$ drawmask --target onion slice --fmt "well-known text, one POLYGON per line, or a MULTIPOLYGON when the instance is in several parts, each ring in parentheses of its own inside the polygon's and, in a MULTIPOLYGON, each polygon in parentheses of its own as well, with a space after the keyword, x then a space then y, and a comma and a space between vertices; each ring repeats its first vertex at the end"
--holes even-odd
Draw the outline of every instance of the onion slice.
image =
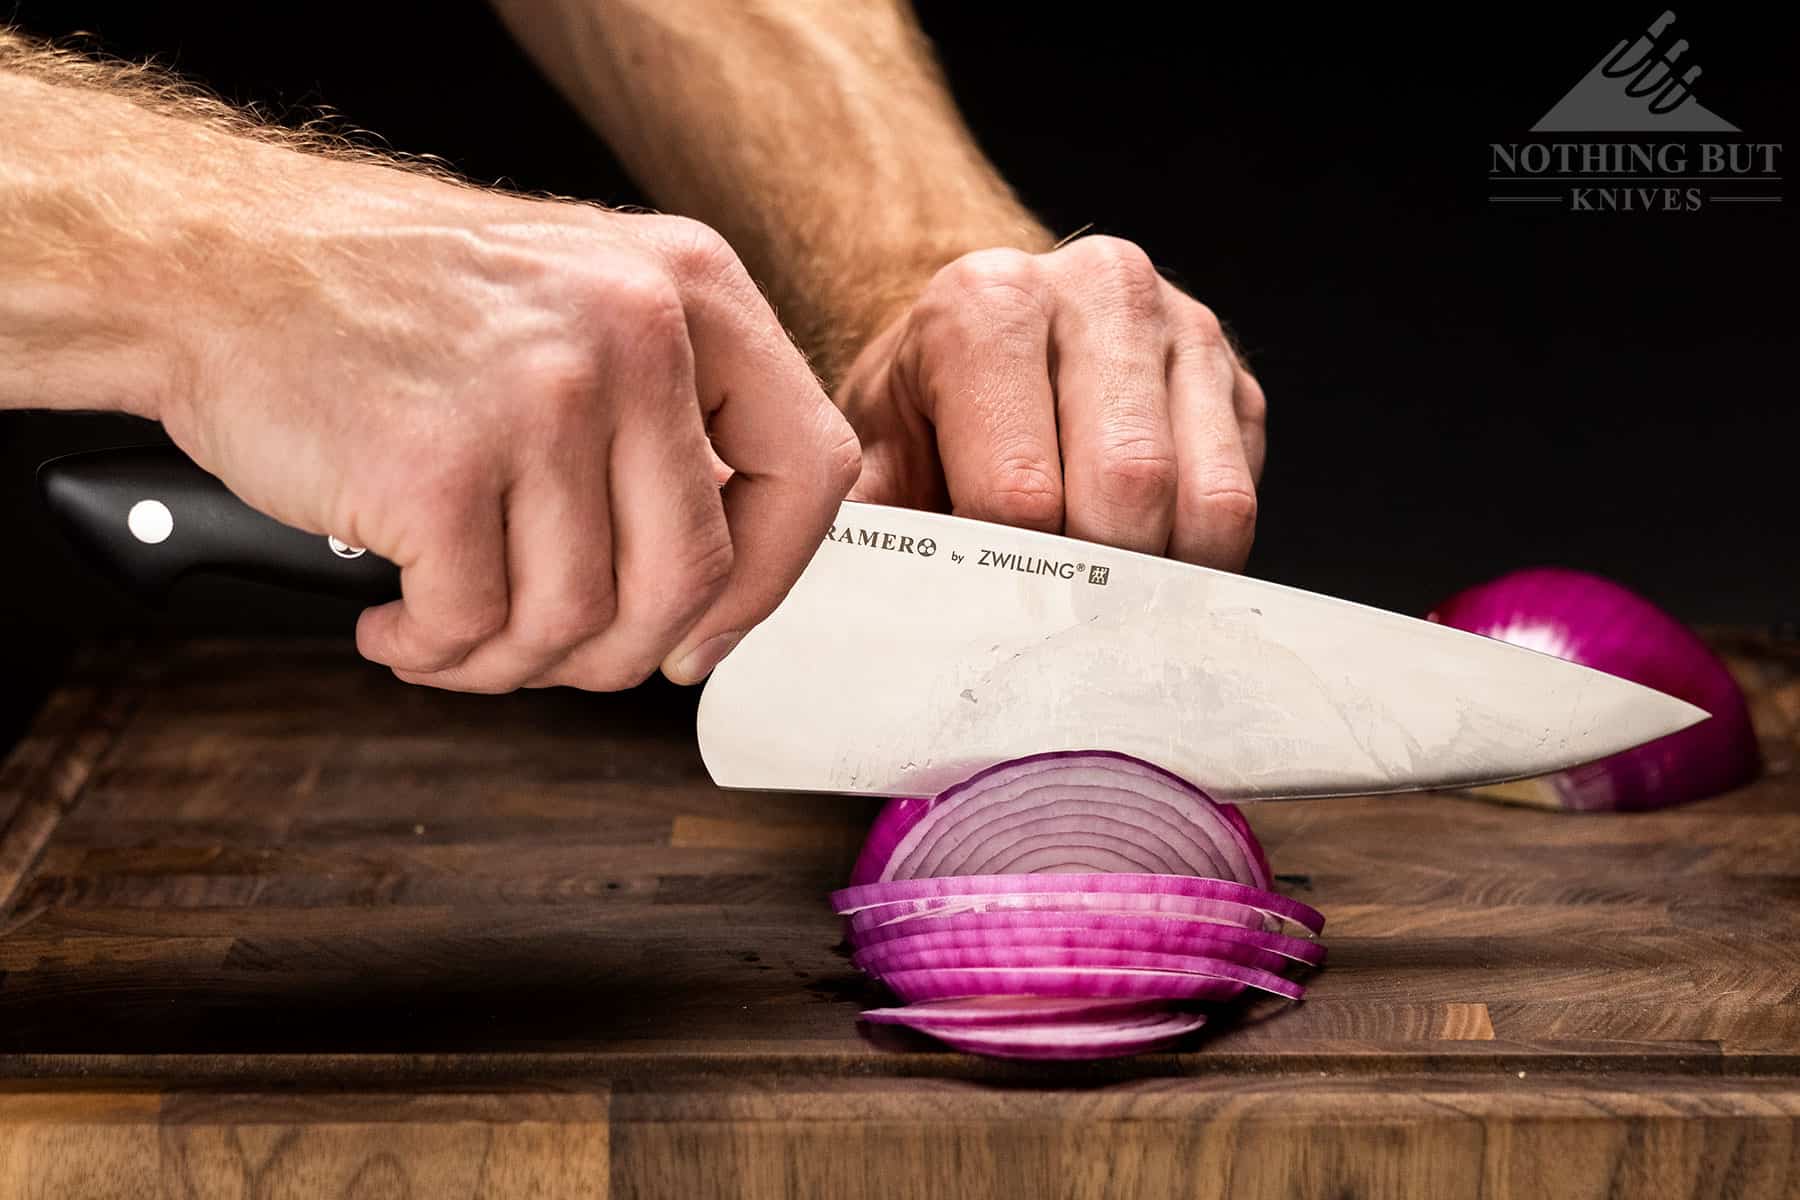
POLYGON ((1323 916, 1311 907, 1273 892, 1224 879, 1136 873, 1105 873, 1101 874, 1034 874, 920 878, 862 885, 833 892, 831 899, 839 915, 850 915, 878 906, 921 901, 950 903, 989 896, 1020 896, 1049 893, 1076 894, 1086 897, 1127 895, 1134 896, 1177 896, 1185 899, 1229 902, 1294 922, 1316 933, 1323 926, 1323 916))
POLYGON ((890 943, 858 953, 858 966, 878 978, 915 970, 990 969, 1057 969, 1073 971, 1091 968, 1122 968, 1161 971, 1228 980, 1297 1001, 1304 992, 1299 985, 1269 971, 1214 956, 1093 948, 987 947, 911 948, 901 943, 890 943))
POLYGON ((865 1010, 860 1016, 862 1020, 878 1024, 966 1028, 1025 1023, 1041 1024, 1062 1019, 1098 1020, 1164 1012, 1164 1006, 1158 1001, 1115 1000, 1075 997, 981 996, 926 1002, 900 1007, 865 1010))
POLYGON ((1142 916, 1252 929, 1271 929, 1280 923, 1260 909, 1230 901, 1199 900, 1177 895, 1060 893, 987 895, 903 901, 863 909, 848 917, 851 940, 859 942, 876 930, 891 930, 910 922, 937 920, 962 915, 1071 915, 1080 920, 1092 915, 1142 916))
POLYGON ((878 816, 852 872, 851 884, 935 876, 1053 872, 1128 872, 1216 877, 1267 889, 1272 882, 1267 863, 1241 814, 1212 800, 1200 788, 1149 762, 1110 751, 1059 751, 1017 759, 989 768, 929 799, 903 798, 891 801, 878 816))
MULTIPOLYGON (((1246 985, 1241 981, 1218 975, 1128 967, 965 967, 900 970, 884 976, 882 982, 909 1004, 924 1001, 995 995, 1224 1001, 1237 997, 1246 985)), ((1290 983, 1288 998, 1298 999, 1304 990, 1290 983)))
POLYGON ((1707 710, 1711 719, 1648 743, 1575 768, 1533 780, 1469 789, 1473 794, 1506 801, 1580 811, 1647 810, 1692 801, 1740 786, 1759 774, 1760 756, 1745 698, 1726 666, 1693 632, 1645 598, 1612 581, 1587 573, 1559 568, 1535 568, 1514 572, 1450 597, 1427 614, 1429 620, 1543 652, 1649 686, 1707 710))
POLYGON ((1100 1019, 1065 1020, 1036 1025, 1012 1025, 966 1028, 943 1026, 921 1026, 921 1030, 959 1050, 994 1057, 1012 1057, 1036 1059, 1092 1059, 1130 1055, 1163 1048, 1204 1026, 1206 1018, 1200 1013, 1168 1012, 1151 1019, 1117 1022, 1100 1019))
POLYGON ((886 944, 903 944, 911 948, 1042 946, 1047 947, 1084 947, 1176 953, 1212 954, 1272 970, 1283 968, 1284 960, 1316 967, 1324 958, 1324 946, 1319 942, 1265 931, 1218 924, 1110 914, 1025 913, 965 914, 879 927, 859 941, 864 954, 886 944))

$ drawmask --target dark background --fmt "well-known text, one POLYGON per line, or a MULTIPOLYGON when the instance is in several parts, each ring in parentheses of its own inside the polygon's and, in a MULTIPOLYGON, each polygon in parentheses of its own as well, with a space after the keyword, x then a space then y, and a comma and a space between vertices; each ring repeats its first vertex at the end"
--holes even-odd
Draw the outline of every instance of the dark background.
MULTIPOLYGON (((1450 591, 1516 566, 1551 561, 1616 576, 1692 621, 1776 624, 1800 617, 1800 538, 1795 537, 1795 201, 1670 214, 1578 213, 1487 204, 1490 141, 1515 141, 1618 40, 1636 36, 1661 6, 1508 6, 1503 15, 1452 25, 1356 8, 1316 13, 1287 6, 1069 9, 925 2, 920 13, 980 140, 1027 201, 1061 233, 1083 226, 1134 239, 1235 328, 1271 398, 1271 451, 1253 574, 1414 613, 1450 591)), ((235 99, 297 121, 326 106, 406 152, 437 154, 475 178, 623 203, 641 201, 602 146, 536 73, 480 1, 294 5, 0 0, 0 13, 32 33, 95 32, 97 45, 129 57, 153 55, 235 99)), ((75 638, 123 630, 348 630, 354 610, 224 581, 186 583, 161 613, 131 603, 77 564, 45 529, 30 488, 36 461, 65 450, 144 439, 154 428, 115 418, 0 413, 0 533, 9 547, 10 585, 0 591, 12 665, 0 696, 0 737, 75 638)), ((1755 139, 1796 147, 1793 20, 1763 8, 1678 10, 1704 103, 1755 139)))

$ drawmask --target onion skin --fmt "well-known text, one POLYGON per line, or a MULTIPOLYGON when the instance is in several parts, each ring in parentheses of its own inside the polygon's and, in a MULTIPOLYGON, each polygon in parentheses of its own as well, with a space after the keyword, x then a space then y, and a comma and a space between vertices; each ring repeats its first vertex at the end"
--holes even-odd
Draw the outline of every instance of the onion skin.
POLYGON ((1451 596, 1426 615, 1428 620, 1547 653, 1657 689, 1707 710, 1711 719, 1630 750, 1539 779, 1467 790, 1485 798, 1576 811, 1627 811, 1656 809, 1705 798, 1746 784, 1761 772, 1760 756, 1745 697, 1723 662, 1687 627, 1643 597, 1606 578, 1565 568, 1542 567, 1517 571, 1451 596))

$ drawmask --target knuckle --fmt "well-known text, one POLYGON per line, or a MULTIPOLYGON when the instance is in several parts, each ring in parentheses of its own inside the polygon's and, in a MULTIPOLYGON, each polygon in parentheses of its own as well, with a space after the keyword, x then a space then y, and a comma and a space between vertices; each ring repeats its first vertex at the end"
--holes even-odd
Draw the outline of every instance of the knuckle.
POLYGON ((740 260, 724 236, 711 226, 693 218, 675 215, 659 215, 648 219, 654 222, 655 238, 672 270, 684 281, 712 281, 737 278, 745 272, 740 260))
POLYGON ((1094 234, 1076 240, 1068 245, 1071 252, 1097 265, 1105 265, 1118 269, 1154 274, 1154 266, 1142 247, 1131 240, 1110 235, 1094 234))
POLYGON ((449 421, 436 428, 426 430, 400 458, 393 479, 406 481, 406 491, 388 493, 388 501, 403 504, 409 498, 418 506, 409 510, 424 518, 419 531, 440 542, 448 542, 460 533, 456 520, 498 489, 496 456, 486 420, 449 421))
POLYGON ((524 388, 524 403, 529 406, 530 429, 546 429, 553 434, 564 431, 592 417, 598 410, 598 402, 602 392, 602 376, 597 356, 575 346, 560 346, 554 349, 541 349, 532 355, 519 376, 524 388))
POLYGON ((1246 544, 1257 523, 1258 503, 1256 492, 1247 483, 1223 486, 1204 491, 1197 498, 1198 518, 1209 527, 1226 534, 1234 534, 1246 544))
POLYGON ((494 600, 466 606, 439 618, 430 631, 431 640, 448 654, 453 654, 459 657, 499 635, 506 626, 508 617, 507 605, 504 601, 494 600))
POLYGON ((1056 478, 1044 464, 1028 460, 1011 460, 998 465, 994 472, 986 504, 993 518, 1005 524, 1054 531, 1062 526, 1064 502, 1061 488, 1056 478))
POLYGON ((680 290, 673 279, 650 263, 644 262, 616 268, 608 275, 596 300, 614 330, 634 340, 643 338, 662 339, 674 336, 686 337, 686 315, 680 290))
POLYGON ((1148 254, 1135 243, 1112 237, 1098 237, 1084 240, 1093 243, 1086 257, 1085 267, 1128 312, 1138 315, 1161 310, 1163 303, 1163 282, 1148 254))
POLYGON ((692 355, 684 296, 672 278, 655 264, 641 263, 613 272, 603 296, 596 296, 594 307, 597 343, 591 356, 590 396, 618 390, 624 377, 635 378, 642 372, 660 377, 681 376, 692 370, 692 355))
POLYGON ((1222 321, 1214 310, 1200 301, 1190 299, 1183 307, 1183 323, 1190 335, 1203 344, 1211 346, 1228 346, 1222 321))
POLYGON ((1178 464, 1171 449, 1146 439, 1114 443, 1101 452, 1099 486, 1102 499, 1117 508, 1138 509, 1165 503, 1175 494, 1178 480, 1178 464))
MULTIPOLYGON (((938 271, 928 290, 946 293, 957 302, 975 298, 984 302, 1041 313, 1039 294, 1041 273, 1037 260, 1030 253, 1010 248, 993 248, 968 253, 938 271)), ((966 312, 966 308, 959 305, 951 311, 966 312)))
POLYGON ((493 695, 503 695, 517 690, 524 681, 492 675, 472 676, 465 678, 451 678, 438 681, 434 685, 447 690, 472 694, 493 695))
POLYGON ((586 691, 603 692, 625 691, 640 685, 656 672, 657 664, 637 660, 627 661, 603 661, 585 662, 560 674, 559 681, 586 691))
POLYGON ((658 664, 647 662, 637 662, 615 668, 612 672, 601 677, 599 690, 608 691, 623 691, 638 687, 644 683, 656 673, 658 664))
POLYGON ((522 646, 535 653, 551 652, 574 646, 603 631, 611 624, 616 612, 615 599, 611 589, 588 588, 569 592, 544 605, 516 630, 516 639, 522 646))

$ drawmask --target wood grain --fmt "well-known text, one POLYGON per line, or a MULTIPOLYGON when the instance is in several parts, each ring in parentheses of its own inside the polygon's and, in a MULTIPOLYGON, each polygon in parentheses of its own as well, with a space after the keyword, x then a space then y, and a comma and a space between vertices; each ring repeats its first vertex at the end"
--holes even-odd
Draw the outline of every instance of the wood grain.
POLYGON ((1800 1195, 1800 753, 1800 656, 1787 644, 1715 630, 1752 697, 1770 771, 1742 792, 1669 812, 1619 817, 1561 814, 1428 795, 1267 805, 1250 814, 1288 891, 1325 911, 1330 958, 1303 1005, 1255 1004, 1180 1051, 1113 1063, 1009 1064, 944 1053, 922 1036, 860 1028, 854 1014, 882 996, 849 966, 823 894, 843 879, 874 802, 717 791, 692 747, 693 694, 662 686, 614 697, 555 692, 472 698, 403 687, 337 642, 207 642, 86 654, 0 773, 0 1196, 778 1196, 1691 1197, 1800 1195))
POLYGON ((0 1096, 0 1194, 21 1199, 191 1197, 209 1200, 270 1200, 322 1196, 377 1200, 407 1196, 449 1200, 511 1200, 550 1196, 605 1196, 610 1188, 609 1125, 605 1094, 408 1096, 322 1094, 294 1097, 219 1094, 89 1093, 25 1093, 0 1096))

